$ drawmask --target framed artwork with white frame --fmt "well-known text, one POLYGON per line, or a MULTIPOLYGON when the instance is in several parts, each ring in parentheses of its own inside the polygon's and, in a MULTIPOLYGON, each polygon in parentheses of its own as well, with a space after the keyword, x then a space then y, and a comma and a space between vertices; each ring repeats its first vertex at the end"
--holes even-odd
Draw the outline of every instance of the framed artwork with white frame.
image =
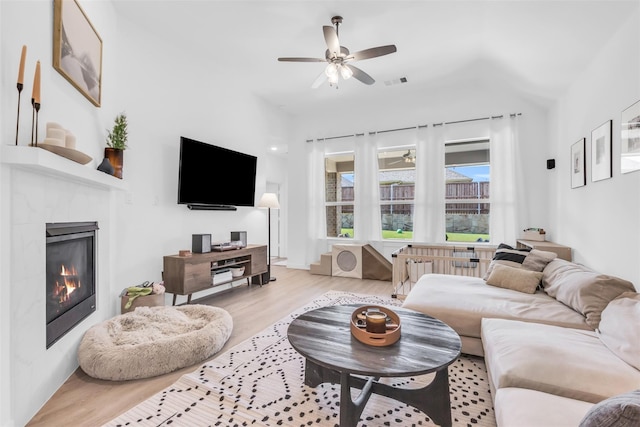
POLYGON ((621 173, 627 173, 640 170, 640 101, 638 101, 623 111, 621 115, 621 173))
POLYGON ((592 182, 594 182, 610 178, 612 177, 612 121, 608 120, 591 132, 591 170, 592 182))
POLYGON ((586 175, 585 138, 583 138, 571 145, 571 188, 578 188, 586 185, 586 175))

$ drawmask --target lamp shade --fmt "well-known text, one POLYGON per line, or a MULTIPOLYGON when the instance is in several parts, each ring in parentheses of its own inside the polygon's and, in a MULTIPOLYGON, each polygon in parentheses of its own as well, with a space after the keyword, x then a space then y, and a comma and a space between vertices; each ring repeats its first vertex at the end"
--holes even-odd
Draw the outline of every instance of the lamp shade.
POLYGON ((280 207, 277 197, 278 196, 274 193, 264 193, 258 203, 257 207, 262 208, 268 208, 279 209, 280 207))

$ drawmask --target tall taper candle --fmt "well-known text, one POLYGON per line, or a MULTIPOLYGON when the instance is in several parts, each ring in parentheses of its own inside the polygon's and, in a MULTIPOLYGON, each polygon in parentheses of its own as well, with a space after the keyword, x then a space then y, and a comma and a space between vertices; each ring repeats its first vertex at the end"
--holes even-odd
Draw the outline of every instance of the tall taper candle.
POLYGON ((32 95, 33 102, 38 104, 42 103, 40 101, 41 78, 41 74, 40 61, 37 61, 36 66, 36 68, 34 78, 34 83, 32 95))
POLYGON ((21 55, 20 63, 19 68, 19 72, 17 82, 20 85, 24 83, 24 71, 26 56, 26 52, 27 48, 26 45, 23 45, 21 55))

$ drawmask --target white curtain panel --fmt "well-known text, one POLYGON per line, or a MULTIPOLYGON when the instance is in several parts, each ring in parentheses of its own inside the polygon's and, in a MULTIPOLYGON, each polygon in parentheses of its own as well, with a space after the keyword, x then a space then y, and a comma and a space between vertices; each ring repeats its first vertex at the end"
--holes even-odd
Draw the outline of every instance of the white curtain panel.
POLYGON ((442 126, 431 126, 416 129, 416 171, 414 221, 413 220, 414 230, 413 238, 414 242, 437 243, 444 242, 446 233, 445 212, 445 180, 444 149, 445 145, 444 136, 444 125, 442 126))
POLYGON ((325 252, 327 248, 325 210, 324 153, 324 144, 318 140, 307 144, 308 149, 309 179, 308 200, 309 212, 309 217, 307 235, 308 241, 307 248, 312 248, 307 255, 307 261, 310 262, 320 259, 320 255, 325 252))
POLYGON ((490 170, 491 194, 490 235, 492 244, 507 243, 515 243, 518 236, 519 215, 521 214, 523 201, 518 201, 518 193, 517 176, 520 169, 516 156, 518 149, 518 130, 519 116, 511 117, 507 113, 503 118, 490 120, 490 146, 491 166, 490 170))
POLYGON ((368 241, 373 240, 378 242, 381 238, 381 222, 379 202, 377 135, 366 133, 355 138, 355 204, 354 208, 356 221, 354 227, 354 236, 356 240, 368 241))

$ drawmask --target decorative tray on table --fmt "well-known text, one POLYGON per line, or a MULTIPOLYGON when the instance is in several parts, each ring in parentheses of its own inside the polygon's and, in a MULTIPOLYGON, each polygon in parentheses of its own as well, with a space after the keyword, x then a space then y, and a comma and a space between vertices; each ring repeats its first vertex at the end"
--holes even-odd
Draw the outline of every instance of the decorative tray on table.
POLYGON ((364 344, 375 346, 388 346, 393 344, 400 338, 401 332, 401 320, 397 313, 385 307, 379 306, 368 305, 357 308, 352 314, 351 319, 351 332, 354 337, 364 344), (385 332, 371 332, 367 331, 367 313, 380 312, 387 316, 383 319, 385 332))

